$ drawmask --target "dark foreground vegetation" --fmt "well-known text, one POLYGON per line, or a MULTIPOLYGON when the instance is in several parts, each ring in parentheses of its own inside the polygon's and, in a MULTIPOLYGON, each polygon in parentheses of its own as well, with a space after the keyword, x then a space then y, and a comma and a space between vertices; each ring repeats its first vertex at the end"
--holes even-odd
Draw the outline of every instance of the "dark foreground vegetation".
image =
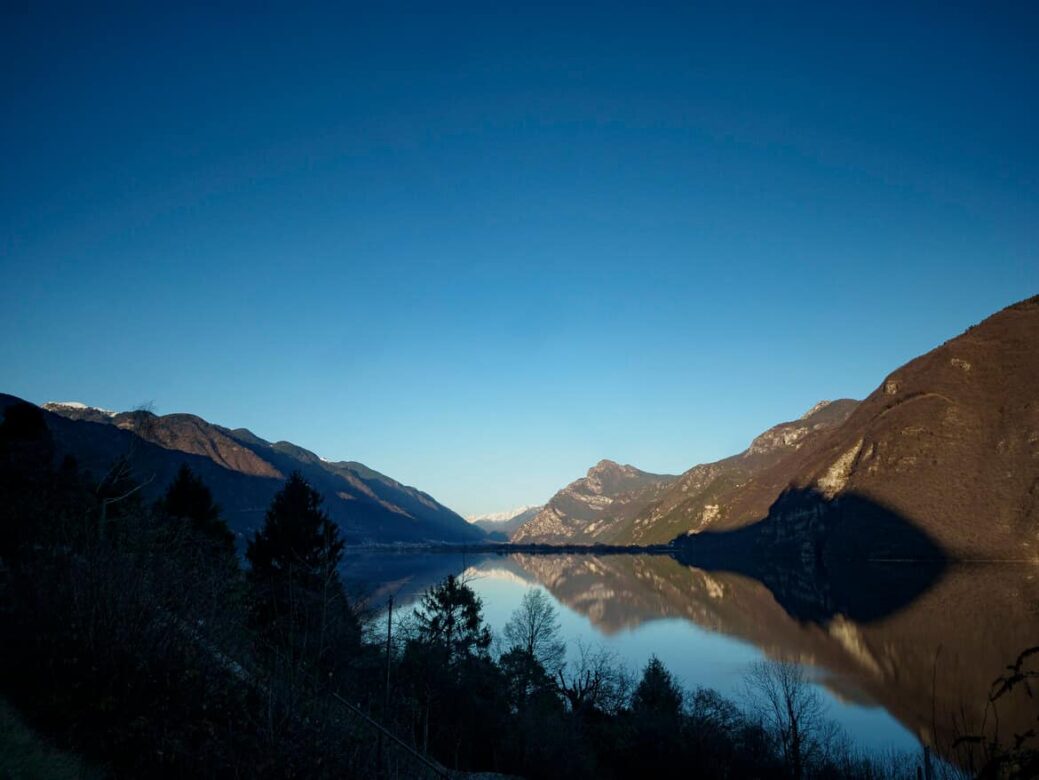
MULTIPOLYGON (((149 475, 134 473, 132 451, 104 474, 85 474, 69 459, 55 466, 53 446, 37 408, 10 406, 0 427, 0 587, 3 627, 0 691, 14 709, 8 718, 34 761, 59 761, 91 776, 348 777, 457 776, 457 771, 491 771, 527 777, 877 778, 918 776, 917 757, 861 756, 826 719, 821 702, 799 666, 774 662, 756 667, 748 677, 748 695, 740 707, 711 690, 683 691, 660 661, 651 658, 638 675, 631 675, 607 653, 584 647, 568 661, 551 603, 540 591, 531 591, 497 641, 483 621, 480 601, 464 581, 450 577, 432 589, 389 638, 348 598, 337 574, 343 547, 336 527, 322 511, 318 494, 294 474, 271 504, 262 528, 247 542, 244 565, 205 484, 185 468, 155 505, 141 501, 139 488, 149 475)), ((1025 777, 1035 766, 1035 753, 1022 743, 1015 752, 993 750, 982 774, 1025 777)))

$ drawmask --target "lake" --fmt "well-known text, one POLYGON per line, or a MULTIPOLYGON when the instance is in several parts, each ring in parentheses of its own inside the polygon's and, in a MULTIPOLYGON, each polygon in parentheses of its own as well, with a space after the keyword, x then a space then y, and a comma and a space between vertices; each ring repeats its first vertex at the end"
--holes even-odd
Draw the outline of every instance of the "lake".
MULTIPOLYGON (((1039 572, 1033 565, 928 565, 916 563, 853 566, 822 576, 797 569, 740 570, 741 566, 713 567, 686 564, 669 555, 520 554, 353 551, 344 558, 343 575, 350 588, 379 606, 392 593, 402 616, 411 610, 422 591, 449 574, 463 575, 482 600, 485 618, 497 636, 527 590, 541 587, 553 598, 571 657, 580 645, 605 646, 636 673, 655 653, 688 689, 708 686, 739 702, 743 695, 743 679, 750 665, 764 658, 795 660, 808 670, 828 705, 830 715, 860 747, 874 751, 917 751, 924 743, 944 754, 957 736, 978 731, 993 720, 986 709, 990 684, 1020 652, 1039 641, 1039 572)), ((1018 698, 1000 702, 999 718, 1006 728, 1034 723, 1035 704, 1018 698)))

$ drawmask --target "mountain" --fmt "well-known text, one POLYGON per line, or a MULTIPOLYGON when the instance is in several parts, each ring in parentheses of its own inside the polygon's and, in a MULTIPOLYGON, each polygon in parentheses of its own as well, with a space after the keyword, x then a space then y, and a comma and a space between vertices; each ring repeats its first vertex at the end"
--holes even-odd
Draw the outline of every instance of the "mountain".
POLYGON ((807 447, 811 448, 825 432, 843 424, 859 403, 850 398, 832 401, 820 401, 797 420, 778 424, 756 437, 745 451, 716 462, 696 465, 682 474, 661 497, 624 523, 617 524, 608 538, 610 542, 642 544, 665 543, 681 534, 700 531, 705 528, 733 527, 762 518, 779 491, 752 492, 755 478, 766 472, 774 472, 780 481, 794 477, 790 456, 807 447))
POLYGON ((515 508, 499 512, 471 515, 466 516, 466 520, 472 523, 486 522, 493 523, 499 523, 508 521, 516 517, 533 509, 540 509, 540 506, 534 505, 524 505, 515 508))
POLYGON ((630 520, 649 504, 659 499, 676 477, 672 475, 653 474, 641 471, 629 465, 621 465, 609 460, 602 460, 588 471, 586 476, 571 483, 555 494, 545 506, 516 530, 511 537, 512 542, 535 543, 595 543, 605 541, 610 538, 615 527, 630 520))
POLYGON ((496 541, 508 541, 517 529, 540 512, 542 505, 526 505, 508 511, 467 517, 468 521, 480 528, 496 541))
MULTIPOLYGON (((146 411, 114 413, 73 402, 44 404, 43 412, 60 457, 70 454, 94 474, 103 474, 117 457, 128 457, 147 497, 154 498, 163 492, 182 463, 188 465, 209 485, 231 528, 242 537, 259 527, 269 502, 289 473, 299 471, 325 497, 324 507, 350 543, 435 542, 477 541, 484 538, 484 533, 422 491, 404 484, 354 461, 330 462, 291 442, 268 442, 244 429, 230 429, 189 414, 156 415, 146 411)), ((0 411, 21 399, 0 394, 0 411)))
MULTIPOLYGON (((725 528, 748 522, 760 505, 757 497, 770 494, 774 500, 757 529, 759 550, 790 549, 822 559, 821 555, 860 556, 874 549, 880 557, 905 555, 894 543, 906 541, 910 555, 929 546, 945 556, 960 559, 1039 560, 1039 299, 1039 295, 1000 311, 959 336, 892 372, 854 411, 844 423, 795 453, 781 472, 762 473, 728 508, 725 528)), ((723 526, 707 524, 713 531, 723 526)))
POLYGON ((1039 561, 1039 339, 1039 295, 1006 308, 939 347, 894 371, 862 403, 847 399, 815 405, 802 419, 777 425, 756 438, 745 452, 718 462, 698 465, 676 478, 651 475, 604 461, 559 493, 512 537, 513 542, 662 543, 678 538, 685 547, 729 544, 729 549, 752 548, 770 554, 788 553, 822 561, 853 558, 942 558, 1039 561))
MULTIPOLYGON (((753 475, 774 465, 818 437, 822 432, 843 422, 858 404, 853 399, 819 402, 798 420, 779 424, 759 435, 744 452, 716 462, 694 466, 678 477, 648 474, 628 466, 619 466, 611 461, 602 461, 583 478, 572 483, 557 494, 542 512, 512 537, 512 541, 548 543, 565 542, 628 544, 666 543, 684 532, 698 530, 710 522, 719 520, 730 497, 739 492, 753 475)), ((769 507, 767 500, 753 519, 762 517, 769 507)))

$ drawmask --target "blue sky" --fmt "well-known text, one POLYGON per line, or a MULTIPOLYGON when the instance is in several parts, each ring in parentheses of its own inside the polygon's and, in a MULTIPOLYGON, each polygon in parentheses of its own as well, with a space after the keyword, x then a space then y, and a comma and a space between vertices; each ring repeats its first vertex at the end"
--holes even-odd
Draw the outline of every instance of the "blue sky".
POLYGON ((866 395, 894 368, 1011 302, 1039 292, 1039 77, 1034 50, 1039 18, 1032 4, 688 4, 648 8, 520 3, 512 10, 430 4, 401 8, 302 6, 245 13, 231 6, 156 12, 25 6, 0 12, 0 144, 0 389, 38 402, 73 399, 118 410, 150 402, 159 413, 186 411, 272 439, 289 439, 330 458, 356 459, 428 491, 463 514, 541 501, 603 457, 669 473, 735 452, 767 426, 799 415, 820 398, 866 395))

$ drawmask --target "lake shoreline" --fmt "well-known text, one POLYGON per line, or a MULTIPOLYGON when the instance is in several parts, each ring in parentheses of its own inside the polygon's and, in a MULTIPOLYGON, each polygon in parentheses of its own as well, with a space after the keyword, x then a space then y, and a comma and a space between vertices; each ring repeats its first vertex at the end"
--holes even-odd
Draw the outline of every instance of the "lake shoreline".
POLYGON ((426 543, 406 544, 402 543, 386 545, 375 544, 365 545, 351 545, 343 549, 345 553, 357 552, 408 553, 418 552, 441 553, 474 553, 507 554, 519 553, 532 554, 626 554, 651 555, 673 555, 678 552, 678 548, 670 544, 641 546, 637 545, 585 545, 579 544, 567 545, 491 543, 468 544, 438 543, 426 543))

